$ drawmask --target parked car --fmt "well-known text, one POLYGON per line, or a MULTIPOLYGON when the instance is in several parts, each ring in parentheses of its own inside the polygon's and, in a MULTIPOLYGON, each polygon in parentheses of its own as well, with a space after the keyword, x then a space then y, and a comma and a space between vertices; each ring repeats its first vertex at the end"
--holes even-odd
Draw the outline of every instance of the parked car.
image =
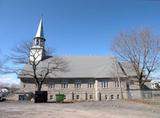
POLYGON ((0 101, 2 101, 6 100, 6 98, 9 92, 8 89, 4 88, 3 88, 1 89, 0 90, 0 101))
POLYGON ((0 95, 0 101, 5 101, 6 99, 6 94, 1 92, 0 95))
POLYGON ((3 87, 0 91, 0 92, 4 93, 8 93, 9 92, 8 89, 4 88, 3 87))

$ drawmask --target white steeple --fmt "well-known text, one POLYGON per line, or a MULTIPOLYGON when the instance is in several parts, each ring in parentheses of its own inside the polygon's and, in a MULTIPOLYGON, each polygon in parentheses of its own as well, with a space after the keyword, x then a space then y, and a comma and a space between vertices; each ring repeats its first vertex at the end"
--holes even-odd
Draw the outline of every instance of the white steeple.
POLYGON ((35 36, 33 40, 33 44, 31 48, 30 55, 30 61, 40 61, 44 58, 45 54, 45 50, 44 52, 45 48, 44 50, 45 44, 45 40, 43 30, 43 23, 42 18, 39 23, 39 24, 36 35, 35 36))

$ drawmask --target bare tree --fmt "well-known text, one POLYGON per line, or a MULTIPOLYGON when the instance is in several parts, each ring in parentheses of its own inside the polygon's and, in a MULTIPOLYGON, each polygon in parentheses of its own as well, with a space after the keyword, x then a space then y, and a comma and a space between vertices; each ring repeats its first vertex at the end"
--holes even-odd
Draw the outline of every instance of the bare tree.
POLYGON ((11 72, 15 72, 21 77, 29 77, 33 78, 35 83, 37 87, 37 91, 41 91, 42 86, 46 78, 50 77, 51 73, 52 75, 56 75, 57 72, 63 72, 67 70, 67 64, 65 60, 64 62, 64 59, 60 57, 53 55, 52 56, 48 54, 51 54, 51 50, 49 48, 46 50, 45 51, 44 58, 41 60, 39 60, 40 52, 40 50, 36 49, 33 51, 31 51, 31 49, 32 43, 30 42, 24 41, 26 42, 22 42, 22 44, 12 50, 12 53, 10 57, 13 61, 14 63, 25 64, 24 68, 18 69, 14 70, 16 69, 11 70, 11 72))
POLYGON ((112 50, 117 54, 120 59, 124 61, 128 61, 132 66, 134 70, 139 83, 140 89, 143 89, 144 85, 144 84, 149 77, 151 73, 155 71, 159 65, 160 63, 159 57, 160 51, 160 39, 155 36, 154 36, 150 30, 146 28, 143 28, 143 29, 135 31, 136 32, 122 33, 117 37, 114 40, 113 38, 112 46, 112 50))
POLYGON ((8 61, 4 61, 0 60, 0 72, 1 74, 5 74, 6 70, 5 72, 5 63, 8 61))
POLYGON ((4 58, 0 58, 0 74, 7 74, 8 73, 7 69, 7 65, 9 61, 9 59, 6 55, 2 55, 1 51, 0 50, 1 57, 2 57, 4 58))
MULTIPOLYGON (((29 40, 24 40, 17 45, 17 46, 12 49, 10 56, 7 56, 11 59, 13 59, 11 60, 15 63, 21 64, 25 64, 29 62, 30 54, 30 52, 32 45, 33 42, 29 40)), ((45 51, 45 54, 46 58, 52 55, 54 51, 55 50, 47 47, 44 51, 45 51)))

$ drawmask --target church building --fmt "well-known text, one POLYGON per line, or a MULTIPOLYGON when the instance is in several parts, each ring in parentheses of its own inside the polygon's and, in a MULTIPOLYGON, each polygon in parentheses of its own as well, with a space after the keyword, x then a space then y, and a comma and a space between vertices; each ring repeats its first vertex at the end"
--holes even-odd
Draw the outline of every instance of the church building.
MULTIPOLYGON (((104 56, 64 56, 63 59, 67 62, 68 66, 68 71, 62 72, 50 73, 47 77, 41 89, 48 92, 48 100, 55 101, 55 95, 59 93, 64 93, 66 101, 91 101, 112 100, 133 97, 135 98, 139 96, 139 93, 135 93, 132 91, 139 89, 138 83, 135 79, 136 75, 132 68, 130 64, 126 62, 121 63, 117 61, 116 57, 104 56), (127 77, 126 74, 124 74, 127 73, 127 77)), ((47 41, 44 36, 43 29, 43 23, 41 18, 38 28, 37 32, 33 40, 33 44, 30 51, 30 57, 29 61, 35 61, 40 62, 40 68, 43 68, 43 65, 47 65, 48 62, 52 61, 53 57, 46 58, 45 51, 45 41, 47 41)), ((21 72, 18 77, 21 81, 21 86, 20 91, 28 93, 30 92, 35 93, 36 87, 33 77, 29 76, 23 70, 33 71, 28 68, 29 64, 26 64, 21 72)))

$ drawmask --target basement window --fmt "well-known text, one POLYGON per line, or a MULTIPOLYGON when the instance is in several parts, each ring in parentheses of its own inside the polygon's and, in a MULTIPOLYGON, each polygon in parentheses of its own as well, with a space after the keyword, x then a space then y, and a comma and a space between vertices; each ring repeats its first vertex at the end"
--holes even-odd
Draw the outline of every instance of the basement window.
POLYGON ((64 99, 66 99, 66 95, 64 95, 64 99))
POLYGON ((79 99, 79 95, 76 95, 76 99, 79 99))
POLYGON ((50 99, 53 99, 53 95, 50 95, 50 99))
POLYGON ((105 100, 109 99, 108 98, 107 94, 106 96, 105 94, 105 100))
POLYGON ((117 99, 119 99, 119 93, 117 96, 117 99))
POLYGON ((93 99, 93 95, 89 95, 89 99, 92 100, 93 99))
POLYGON ((111 100, 115 99, 114 98, 114 95, 111 95, 111 100))

